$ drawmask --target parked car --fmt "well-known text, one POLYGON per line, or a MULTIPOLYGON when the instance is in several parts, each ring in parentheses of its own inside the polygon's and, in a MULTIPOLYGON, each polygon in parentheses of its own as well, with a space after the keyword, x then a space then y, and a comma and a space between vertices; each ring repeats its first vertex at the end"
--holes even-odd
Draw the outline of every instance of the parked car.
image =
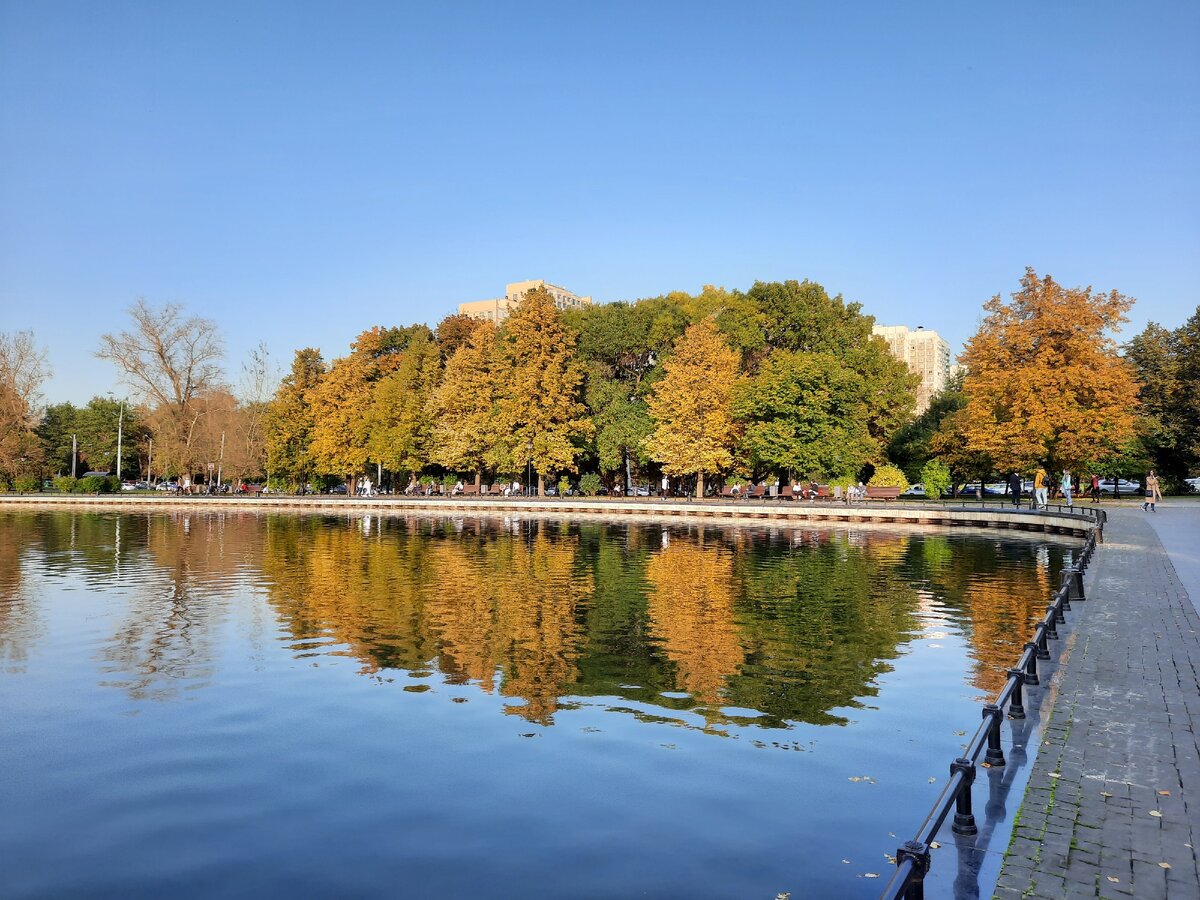
POLYGON ((346 484, 342 483, 334 485, 326 490, 326 494, 346 494, 347 492, 346 484))
POLYGON ((902 492, 901 496, 922 498, 926 496, 924 485, 920 483, 908 486, 908 489, 902 492))
POLYGON ((151 490, 151 485, 145 481, 127 482, 122 482, 121 489, 123 491, 128 491, 151 490))
POLYGON ((1102 479, 1099 484, 1101 493, 1108 494, 1115 494, 1119 488, 1119 494, 1134 494, 1138 493, 1142 490, 1141 485, 1137 482, 1124 479, 1102 479))
POLYGON ((178 482, 172 481, 163 481, 158 484, 156 488, 159 491, 174 492, 178 492, 180 489, 178 482))
POLYGON ((1200 493, 1200 476, 1195 478, 1191 478, 1185 479, 1185 484, 1188 485, 1193 493, 1200 493))

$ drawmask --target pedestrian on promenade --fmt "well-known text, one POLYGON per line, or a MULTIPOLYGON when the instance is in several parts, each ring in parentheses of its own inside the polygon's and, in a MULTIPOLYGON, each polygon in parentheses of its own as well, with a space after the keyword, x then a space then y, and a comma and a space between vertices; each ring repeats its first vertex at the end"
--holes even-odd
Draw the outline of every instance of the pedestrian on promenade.
POLYGON ((1155 472, 1152 469, 1146 479, 1145 488, 1145 500, 1143 504, 1143 510, 1155 511, 1155 501, 1161 501, 1162 497, 1160 489, 1159 481, 1155 472))
POLYGON ((1022 478, 1019 472, 1014 470, 1010 473, 1008 484, 1012 500, 1012 505, 1018 508, 1020 507, 1022 491, 1022 478))
POLYGON ((1100 479, 1097 473, 1092 473, 1090 481, 1090 486, 1091 502, 1096 503, 1100 503, 1100 479))
POLYGON ((1064 469, 1060 482, 1060 487, 1062 495, 1065 499, 1068 508, 1073 507, 1072 498, 1072 494, 1073 484, 1071 475, 1069 470, 1064 469))
POLYGON ((1035 508, 1047 509, 1048 505, 1048 474, 1043 466, 1039 466, 1035 474, 1034 481, 1034 502, 1035 508))

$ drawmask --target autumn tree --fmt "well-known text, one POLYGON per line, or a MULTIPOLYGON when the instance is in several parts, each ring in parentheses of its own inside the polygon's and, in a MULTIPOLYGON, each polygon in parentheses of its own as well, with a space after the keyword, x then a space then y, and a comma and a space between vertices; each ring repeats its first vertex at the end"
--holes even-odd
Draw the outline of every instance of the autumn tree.
POLYGON ((507 450, 502 448, 499 418, 502 374, 507 368, 500 355, 497 329, 489 322, 477 322, 469 338, 447 361, 441 383, 434 396, 435 411, 432 440, 432 461, 452 471, 475 471, 477 484, 481 483, 482 469, 495 467, 505 461, 507 450))
POLYGON ((673 355, 664 362, 665 375, 655 385, 648 402, 650 413, 655 423, 655 431, 644 443, 653 460, 660 462, 665 473, 674 476, 695 474, 697 478, 696 497, 704 497, 704 474, 727 470, 733 462, 732 450, 740 434, 733 413, 733 398, 740 367, 740 354, 729 346, 711 317, 689 327, 675 345, 673 355))
POLYGON ((829 476, 856 475, 866 462, 877 457, 880 447, 868 430, 869 403, 863 378, 830 354, 774 350, 756 375, 742 382, 735 396, 734 412, 744 424, 743 447, 748 451, 750 464, 807 476, 829 476))
POLYGON ((46 350, 38 346, 31 330, 12 333, 0 332, 0 474, 8 478, 37 474, 42 464, 42 448, 35 432, 39 411, 41 385, 50 373, 46 361, 46 350))
POLYGON ((1138 384, 1129 365, 1118 354, 1112 333, 1118 331, 1134 301, 1116 292, 1094 293, 1091 288, 1064 289, 1049 276, 1039 277, 1030 267, 1021 281, 1022 289, 1005 302, 998 294, 984 305, 986 316, 961 358, 969 370, 963 387, 968 399, 962 430, 970 451, 987 455, 1001 470, 1027 470, 1039 462, 1053 469, 1079 467, 1117 451, 1133 436, 1138 384))
POLYGON ((372 457, 389 470, 419 471, 431 461, 435 394, 441 374, 441 359, 438 346, 430 335, 416 334, 409 343, 396 370, 380 379, 374 388, 371 404, 369 450, 372 457))
POLYGON ((453 314, 446 317, 439 322, 435 330, 435 336, 443 361, 447 361, 459 348, 467 343, 481 320, 464 314, 453 314))
POLYGON ((313 425, 310 452, 317 469, 324 473, 336 473, 344 476, 349 489, 357 475, 365 473, 370 458, 371 408, 375 383, 400 367, 406 349, 417 334, 430 337, 429 329, 421 324, 406 328, 389 328, 375 327, 360 334, 352 345, 348 356, 335 360, 329 371, 305 397, 312 407, 313 425))
POLYGON ((539 496, 545 496, 545 475, 552 471, 575 471, 579 442, 591 435, 594 427, 580 398, 584 371, 576 356, 576 334, 567 327, 549 292, 540 287, 529 291, 505 324, 502 334, 502 347, 508 367, 505 377, 505 390, 499 406, 499 420, 509 439, 514 466, 519 469, 531 462, 537 473, 539 496))
POLYGON ((932 397, 928 408, 914 419, 899 428, 892 437, 887 450, 887 457, 904 471, 910 482, 921 482, 920 473, 927 462, 935 456, 932 443, 943 422, 954 413, 966 407, 967 399, 963 389, 965 373, 961 371, 950 378, 945 388, 932 397))
POLYGON ((308 399, 325 375, 326 367, 319 351, 312 347, 296 351, 290 373, 284 377, 274 396, 267 405, 262 422, 266 454, 266 472, 288 479, 293 485, 303 486, 313 473, 314 462, 310 451, 314 422, 313 411, 308 399))
POLYGON ((187 472, 195 470, 200 461, 192 445, 203 411, 196 403, 198 397, 222 385, 223 377, 220 361, 224 352, 222 339, 214 322, 200 317, 185 317, 183 305, 171 304, 155 309, 140 297, 129 310, 133 328, 115 335, 102 334, 96 356, 114 363, 124 380, 152 411, 150 420, 154 435, 156 456, 172 471, 187 472))

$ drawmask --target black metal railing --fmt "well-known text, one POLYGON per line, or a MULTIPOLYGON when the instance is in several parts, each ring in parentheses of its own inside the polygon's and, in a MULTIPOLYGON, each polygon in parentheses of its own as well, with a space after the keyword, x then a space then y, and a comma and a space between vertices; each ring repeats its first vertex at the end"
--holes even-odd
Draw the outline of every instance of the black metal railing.
POLYGON ((931 863, 931 845, 953 807, 952 832, 957 835, 970 836, 978 832, 972 805, 972 790, 980 755, 986 768, 998 768, 1006 765, 1001 739, 1001 729, 1006 707, 1009 719, 1024 720, 1026 688, 1040 685, 1038 661, 1050 659, 1049 642, 1059 639, 1057 626, 1066 622, 1065 613, 1071 610, 1071 602, 1084 601, 1083 575, 1102 536, 1103 514, 1089 534, 1078 560, 1063 570, 1061 585, 1054 595, 1043 618, 1035 627, 1032 641, 1025 644, 1015 667, 1008 670, 1006 682, 994 701, 983 706, 981 723, 962 754, 950 764, 950 779, 913 838, 899 847, 896 853, 896 871, 882 894, 883 900, 923 900, 924 880, 931 863))
POLYGON ((953 508, 963 509, 982 508, 996 508, 1000 510, 1021 511, 1035 511, 1039 509, 1048 512, 1052 511, 1058 514, 1080 516, 1091 519, 1099 524, 1105 523, 1107 519, 1107 511, 1096 504, 1082 503, 1069 506, 1061 503, 1047 505, 1040 507, 1028 505, 1014 505, 1010 499, 990 499, 973 500, 956 504, 953 508))

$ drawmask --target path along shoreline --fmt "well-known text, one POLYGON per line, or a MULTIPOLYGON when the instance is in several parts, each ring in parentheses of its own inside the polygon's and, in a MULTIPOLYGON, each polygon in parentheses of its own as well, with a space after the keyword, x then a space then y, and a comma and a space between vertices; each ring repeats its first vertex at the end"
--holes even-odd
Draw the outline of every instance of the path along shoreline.
POLYGON ((1087 602, 1075 605, 1075 645, 1054 676, 1056 689, 1010 845, 1001 867, 995 894, 999 898, 1200 898, 1200 870, 1195 849, 1200 838, 1200 756, 1196 727, 1200 719, 1200 597, 1190 595, 1185 583, 1200 588, 1200 504, 1183 503, 1160 506, 1155 514, 1135 508, 1110 509, 1104 542, 1086 573, 1087 602))

